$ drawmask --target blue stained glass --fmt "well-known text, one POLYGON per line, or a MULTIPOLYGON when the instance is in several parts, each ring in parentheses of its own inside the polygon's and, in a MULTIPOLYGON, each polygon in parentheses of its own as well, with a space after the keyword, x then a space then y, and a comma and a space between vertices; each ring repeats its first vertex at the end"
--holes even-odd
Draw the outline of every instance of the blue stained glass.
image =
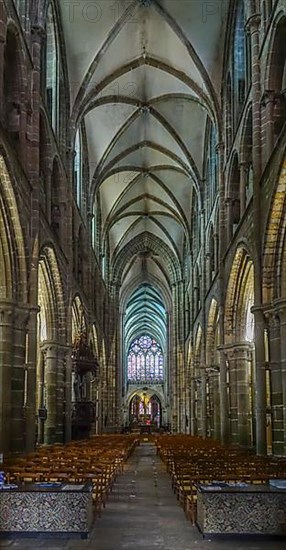
POLYGON ((128 374, 128 381, 134 383, 139 382, 154 383, 162 383, 163 379, 164 363, 162 349, 156 340, 148 335, 143 335, 140 337, 133 341, 129 348, 127 364, 128 374))

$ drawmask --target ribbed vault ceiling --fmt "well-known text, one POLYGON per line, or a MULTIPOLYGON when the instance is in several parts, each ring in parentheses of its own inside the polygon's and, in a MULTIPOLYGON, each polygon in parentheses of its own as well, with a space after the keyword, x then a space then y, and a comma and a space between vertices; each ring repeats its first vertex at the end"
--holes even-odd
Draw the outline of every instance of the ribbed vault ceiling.
POLYGON ((89 158, 90 210, 96 196, 101 208, 101 233, 103 248, 109 243, 110 265, 120 274, 123 291, 127 284, 131 289, 134 281, 157 281, 159 286, 170 287, 173 272, 181 268, 184 243, 190 244, 192 198, 194 191, 202 186, 205 133, 208 118, 217 126, 219 115, 219 98, 222 60, 222 50, 225 16, 228 2, 217 2, 217 10, 208 10, 216 13, 208 14, 205 0, 145 0, 123 1, 105 0, 96 2, 96 8, 86 11, 86 1, 72 10, 68 2, 61 2, 72 102, 72 119, 76 128, 80 122, 85 124, 89 158))
POLYGON ((143 334, 147 334, 156 339, 158 343, 162 346, 163 350, 166 349, 166 313, 162 298, 159 292, 150 285, 148 284, 141 284, 131 295, 127 305, 124 321, 124 336, 126 351, 128 351, 129 346, 135 338, 143 334))

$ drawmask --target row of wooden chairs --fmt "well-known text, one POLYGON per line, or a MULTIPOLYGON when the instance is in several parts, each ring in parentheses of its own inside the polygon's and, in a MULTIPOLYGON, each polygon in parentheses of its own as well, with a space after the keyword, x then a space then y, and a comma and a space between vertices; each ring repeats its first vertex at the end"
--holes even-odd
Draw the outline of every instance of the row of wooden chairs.
POLYGON ((251 483, 260 484, 268 482, 271 478, 286 479, 286 458, 266 457, 257 456, 252 450, 248 450, 229 445, 222 445, 218 441, 205 439, 198 436, 165 435, 156 438, 157 452, 166 466, 166 470, 171 476, 173 489, 179 502, 184 509, 187 517, 194 525, 196 518, 197 485, 202 484, 210 484, 216 481, 231 483, 251 483))
POLYGON ((102 508, 106 505, 107 498, 112 488, 117 475, 124 470, 124 464, 138 443, 138 439, 131 435, 111 435, 107 436, 95 436, 88 440, 76 441, 63 445, 42 446, 35 452, 22 456, 6 458, 2 468, 6 474, 6 480, 10 483, 16 482, 25 483, 30 482, 37 483, 49 482, 82 483, 91 482, 95 516, 100 516, 102 508))

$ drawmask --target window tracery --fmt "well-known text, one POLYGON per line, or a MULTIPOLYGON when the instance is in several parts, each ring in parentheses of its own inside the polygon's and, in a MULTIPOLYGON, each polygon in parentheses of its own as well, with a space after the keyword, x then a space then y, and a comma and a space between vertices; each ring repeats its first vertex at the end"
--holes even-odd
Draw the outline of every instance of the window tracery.
POLYGON ((141 382, 152 383, 159 383, 163 382, 164 374, 164 359, 162 349, 155 339, 150 337, 149 335, 144 335, 133 341, 129 348, 128 357, 128 382, 135 383, 141 382))

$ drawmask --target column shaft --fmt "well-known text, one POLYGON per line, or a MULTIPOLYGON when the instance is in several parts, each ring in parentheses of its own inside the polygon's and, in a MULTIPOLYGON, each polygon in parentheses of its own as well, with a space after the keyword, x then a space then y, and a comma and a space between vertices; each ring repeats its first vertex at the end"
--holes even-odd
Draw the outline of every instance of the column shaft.
POLYGON ((50 444, 55 443, 57 439, 56 429, 57 425, 57 349, 55 344, 46 344, 44 349, 45 359, 45 389, 46 397, 47 419, 45 425, 45 443, 50 444))
POLYGON ((9 452, 10 448, 11 420, 11 408, 12 410, 11 397, 12 371, 13 349, 13 306, 8 303, 1 303, 0 306, 0 385, 1 389, 0 398, 0 438, 1 448, 4 453, 9 452))

